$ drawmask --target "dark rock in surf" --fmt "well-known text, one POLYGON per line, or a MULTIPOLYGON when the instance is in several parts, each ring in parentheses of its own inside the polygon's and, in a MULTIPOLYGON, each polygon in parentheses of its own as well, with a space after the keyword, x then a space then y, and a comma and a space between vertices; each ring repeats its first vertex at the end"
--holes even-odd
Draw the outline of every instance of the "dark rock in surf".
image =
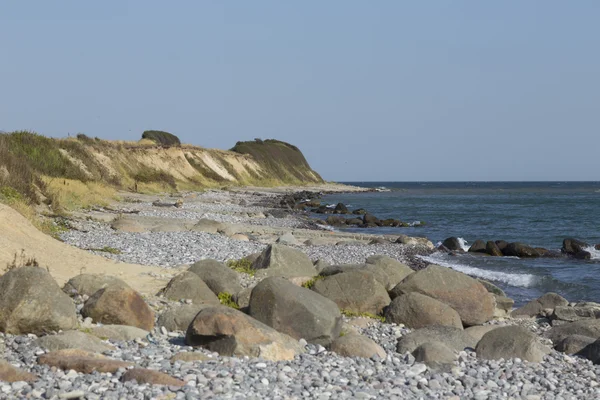
POLYGON ((350 218, 345 221, 347 225, 360 225, 364 222, 360 219, 356 218, 350 218))
POLYGON ((571 255, 575 255, 579 253, 589 246, 588 244, 582 241, 572 238, 564 238, 561 250, 562 252, 571 255))
POLYGON ((505 256, 514 256, 522 258, 532 258, 540 256, 538 252, 532 247, 525 244, 519 243, 509 243, 503 251, 502 251, 505 256))
POLYGON ((367 210, 363 209, 364 208, 360 208, 355 210, 354 211, 353 209, 352 214, 357 215, 363 215, 367 214, 367 210))
POLYGON ((501 251, 503 252, 506 247, 508 246, 508 242, 507 242, 503 240, 498 240, 494 242, 500 250, 501 251))
POLYGON ((334 211, 335 214, 347 214, 349 213, 347 207, 342 203, 338 203, 335 208, 334 211))
POLYGON ((460 240, 456 237, 449 237, 442 242, 442 245, 451 251, 455 251, 464 252, 463 248, 462 248, 460 240))
POLYGON ((591 258, 591 253, 587 251, 583 250, 574 255, 574 258, 582 260, 590 260, 591 258))
POLYGON ((485 249, 486 253, 490 255, 491 256, 503 256, 502 252, 496 243, 492 241, 487 241, 485 249))
POLYGON ((368 225, 373 224, 377 226, 380 226, 381 222, 379 219, 371 214, 365 214, 363 217, 363 223, 368 226, 368 225))
POLYGON ((328 216, 325 221, 326 221, 327 224, 333 226, 341 226, 346 224, 346 220, 344 217, 332 215, 333 216, 328 216))
POLYGON ((478 239, 471 245, 468 251, 468 252, 475 253, 485 253, 486 251, 486 244, 487 243, 482 240, 478 239))

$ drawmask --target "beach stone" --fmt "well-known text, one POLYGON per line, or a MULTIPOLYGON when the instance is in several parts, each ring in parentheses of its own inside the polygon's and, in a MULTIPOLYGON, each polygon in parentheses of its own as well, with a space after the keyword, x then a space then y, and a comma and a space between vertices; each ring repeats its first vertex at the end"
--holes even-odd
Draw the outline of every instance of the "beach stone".
POLYGON ((164 222, 166 223, 161 223, 152 227, 149 232, 184 232, 190 230, 185 225, 181 223, 171 222, 164 222))
POLYGON ((486 242, 482 240, 478 239, 470 246, 468 252, 474 253, 485 253, 486 251, 486 242))
POLYGON ((334 211, 335 213, 344 214, 348 214, 348 208, 343 203, 339 203, 335 206, 334 211))
POLYGON ((102 289, 97 292, 85 302, 84 306, 81 312, 84 317, 89 317, 97 323, 135 326, 144 330, 151 331, 154 326, 154 313, 143 299, 140 294, 130 288, 114 287, 115 286, 102 289))
POLYGON ((167 309, 160 314, 157 322, 157 326, 166 328, 167 330, 172 332, 177 331, 183 331, 185 332, 194 319, 197 314, 204 308, 212 306, 208 304, 181 304, 172 306, 167 309))
POLYGON ((46 269, 31 266, 12 269, 0 277, 0 331, 12 334, 25 334, 32 333, 38 335, 55 331, 73 329, 78 325, 75 304, 60 288, 46 269))
POLYGON ((375 356, 385 359, 387 355, 383 348, 371 339, 365 336, 351 333, 337 338, 331 343, 330 351, 334 352, 341 356, 348 357, 352 357, 371 358, 375 356))
POLYGON ((467 326, 483 324, 493 318, 495 306, 494 298, 484 287, 480 282, 464 274, 445 267, 431 265, 426 268, 410 275, 390 291, 391 298, 395 298, 404 293, 417 292, 438 300, 454 309, 461 317, 462 324, 467 326))
POLYGON ((456 237, 450 237, 445 239, 442 243, 442 245, 446 248, 451 251, 464 252, 464 249, 462 248, 460 240, 456 237))
POLYGON ((72 370, 86 374, 90 374, 95 372, 102 373, 115 373, 121 368, 128 368, 134 365, 132 363, 108 358, 99 354, 78 349, 67 349, 63 350, 59 350, 44 354, 38 357, 38 364, 58 368, 67 371, 72 370))
POLYGON ((576 354, 580 352, 587 346, 595 342, 596 338, 580 335, 569 335, 556 344, 554 348, 558 351, 571 355, 576 354))
POLYGON ((0 381, 9 383, 18 382, 34 382, 39 378, 35 375, 13 366, 5 360, 0 360, 0 381))
POLYGON ((105 343, 97 337, 77 330, 72 330, 54 335, 43 336, 35 340, 35 345, 42 348, 52 351, 67 349, 78 349, 96 353, 101 353, 107 351, 114 350, 114 347, 105 343))
POLYGON ((329 299, 311 290, 296 285, 280 277, 269 277, 260 282, 252 291, 248 312, 250 316, 271 327, 296 339, 304 338, 307 342, 326 346, 339 336, 342 324, 342 317, 337 305, 329 299))
POLYGON ((554 309, 550 317, 551 320, 558 320, 571 322, 584 319, 595 319, 600 317, 600 308, 593 306, 592 307, 578 306, 573 307, 569 306, 558 306, 554 308, 554 309))
POLYGON ((384 286, 386 290, 390 290, 408 276, 415 272, 410 267, 386 255, 375 255, 367 258, 366 261, 365 269, 373 273, 384 286))
POLYGON ((467 334, 464 330, 452 327, 440 326, 430 326, 424 328, 418 329, 411 332, 400 338, 397 343, 397 352, 401 354, 407 353, 413 353, 416 348, 425 343, 430 342, 438 342, 443 343, 448 347, 458 352, 462 351, 466 348, 474 348, 477 344, 477 340, 467 334))
POLYGON ((478 343, 484 335, 489 332, 500 327, 502 327, 498 325, 484 325, 480 326, 475 326, 469 327, 465 329, 465 332, 474 338, 478 343))
POLYGON ((583 251, 590 246, 587 243, 577 239, 573 238, 565 238, 562 245, 561 252, 567 254, 571 255, 575 255, 583 251))
POLYGON ((356 264, 351 264, 329 265, 325 267, 321 270, 319 275, 327 277, 330 276, 346 272, 361 270, 365 270, 367 265, 358 263, 356 264))
POLYGON ((228 267, 226 265, 215 260, 205 259, 207 260, 201 260, 193 264, 188 270, 200 277, 212 292, 216 295, 220 293, 225 293, 234 294, 239 292, 242 288, 240 284, 240 277, 235 271, 228 267))
POLYGON ((486 333, 478 343, 476 349, 477 357, 490 360, 518 358, 532 362, 541 362, 544 356, 550 353, 551 349, 539 342, 536 335, 526 329, 519 326, 504 326, 486 333))
POLYGON ((481 279, 477 279, 485 288, 488 292, 496 295, 503 296, 505 297, 506 295, 504 291, 495 285, 488 281, 481 279))
POLYGON ((591 361, 595 364, 600 364, 600 340, 596 339, 591 343, 586 346, 577 353, 577 355, 581 356, 591 361))
POLYGON ((111 228, 120 232, 137 233, 146 232, 147 230, 141 223, 131 218, 116 218, 111 224, 111 228))
POLYGON ((503 318, 509 316, 513 308, 514 304, 514 300, 507 297, 497 295, 493 294, 495 301, 496 307, 495 305, 494 316, 496 318, 503 318))
POLYGON ((301 244, 291 232, 287 232, 276 240, 276 243, 289 246, 297 246, 301 244))
POLYGON ((292 276, 316 276, 317 272, 308 256, 301 251, 290 247, 278 244, 274 244, 267 247, 256 260, 252 265, 253 269, 257 270, 255 276, 260 279, 269 276, 281 276, 285 277, 292 276))
POLYGON ((298 341, 287 335, 278 332, 272 328, 237 310, 223 306, 203 308, 190 325, 186 333, 185 343, 190 346, 200 346, 216 352, 223 356, 258 357, 271 361, 290 360, 304 351, 298 341))
POLYGON ((249 242, 250 240, 248 236, 244 234, 238 233, 237 233, 230 236, 231 239, 240 241, 249 242))
POLYGON ((307 246, 323 246, 332 244, 332 240, 327 238, 316 237, 307 240, 303 243, 307 246))
POLYGON ((178 361, 187 363, 190 362, 195 362, 199 361, 201 362, 205 361, 214 360, 214 358, 208 356, 202 353, 189 351, 190 352, 180 352, 171 357, 170 362, 174 363, 178 361))
POLYGON ((316 260, 313 264, 318 274, 320 274, 322 270, 329 266, 330 264, 323 260, 319 259, 320 260, 316 260))
POLYGON ((499 257, 503 256, 503 254, 501 250, 498 246, 494 241, 488 241, 486 244, 485 252, 490 255, 499 257))
POLYGON ((212 304, 216 305, 220 303, 219 299, 203 280, 194 272, 186 271, 172 278, 167 285, 159 294, 168 299, 176 301, 184 299, 189 299, 195 304, 212 304))
POLYGON ((571 335, 580 335, 590 337, 595 339, 600 338, 600 320, 596 319, 586 319, 554 326, 546 332, 545 331, 544 336, 550 339, 555 345, 571 335))
POLYGON ((510 256, 522 258, 531 258, 540 256, 539 252, 532 247, 525 244, 519 243, 508 243, 506 247, 501 252, 506 256, 510 256))
POLYGON ((212 234, 216 234, 225 229, 226 224, 221 222, 215 221, 208 219, 202 218, 194 225, 191 228, 192 231, 198 231, 212 234))
POLYGON ((95 326, 89 329, 89 333, 99 338, 104 338, 109 339, 115 341, 129 341, 137 339, 146 337, 149 333, 148 331, 132 326, 122 325, 102 325, 100 326, 95 326))
POLYGON ((368 313, 376 315, 381 313, 384 307, 390 304, 391 300, 384 286, 376 279, 375 275, 367 271, 357 270, 356 271, 344 272, 318 280, 313 285, 312 290, 329 299, 335 302, 340 309, 351 311, 357 313, 368 313))
POLYGON ((121 380, 122 382, 135 381, 140 385, 144 384, 155 385, 163 385, 168 386, 181 387, 185 385, 183 381, 175 378, 167 374, 154 370, 139 368, 135 368, 128 370, 122 375, 121 380))
POLYGON ((553 292, 549 292, 537 299, 533 300, 526 304, 522 307, 515 310, 511 313, 511 317, 533 317, 539 315, 541 315, 543 310, 550 309, 554 309, 559 306, 566 306, 570 303, 565 298, 553 292))
MULTIPOLYGON (((371 245, 384 245, 392 243, 389 240, 381 238, 375 238, 371 240, 370 240, 368 244, 371 245)), ((347 224, 349 225, 352 225, 351 220, 347 220, 347 224)), ((374 257, 378 257, 376 256, 371 256, 374 257)), ((361 221, 359 220, 357 219, 357 221, 361 221)), ((388 256, 384 256, 382 257, 386 257, 388 256)))
POLYGON ((129 285, 122 280, 116 277, 108 275, 88 274, 80 274, 70 279, 63 287, 63 291, 70 296, 79 295, 84 295, 91 296, 99 290, 110 286, 129 287, 129 285))
POLYGON ((246 309, 249 307, 252 289, 253 288, 244 288, 233 296, 233 299, 238 306, 239 306, 241 311, 242 310, 246 309))
POLYGON ((423 247, 430 250, 436 249, 435 248, 434 244, 426 238, 422 237, 410 237, 406 235, 400 235, 394 243, 402 244, 407 246, 416 247, 423 247))
POLYGON ((331 215, 327 217, 325 221, 328 225, 333 226, 341 226, 346 224, 346 219, 343 217, 335 215, 331 215))
POLYGON ((384 315, 387 322, 399 324, 402 323, 408 328, 415 329, 433 325, 450 326, 463 330, 463 327, 460 316, 456 311, 449 306, 435 299, 417 292, 412 292, 396 297, 386 309, 384 315))
POLYGON ((430 368, 435 370, 448 369, 457 360, 457 355, 455 351, 441 342, 433 341, 435 342, 426 342, 417 347, 412 353, 416 362, 424 363, 426 365, 430 368))

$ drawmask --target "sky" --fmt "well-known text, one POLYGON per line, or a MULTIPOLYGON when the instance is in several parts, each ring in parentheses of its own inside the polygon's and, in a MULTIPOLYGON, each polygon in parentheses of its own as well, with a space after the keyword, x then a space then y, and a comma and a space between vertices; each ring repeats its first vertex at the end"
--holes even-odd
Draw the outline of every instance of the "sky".
POLYGON ((403 181, 600 180, 600 2, 595 0, 561 1, 460 1, 337 0, 321 1, 125 1, 0 1, 0 131, 31 130, 49 136, 63 137, 80 133, 107 139, 137 140, 146 129, 166 130, 179 136, 183 142, 213 148, 229 149, 239 140, 276 138, 299 146, 309 162, 325 179, 339 181, 403 181))

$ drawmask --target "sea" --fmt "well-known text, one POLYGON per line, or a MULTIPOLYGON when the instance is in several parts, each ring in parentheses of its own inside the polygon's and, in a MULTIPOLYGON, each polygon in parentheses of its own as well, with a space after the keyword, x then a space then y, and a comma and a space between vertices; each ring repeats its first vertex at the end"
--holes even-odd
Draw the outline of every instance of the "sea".
POLYGON ((381 219, 394 218, 411 223, 424 222, 423 226, 399 228, 349 228, 340 230, 380 234, 402 234, 426 237, 436 244, 451 236, 462 238, 465 250, 477 239, 517 242, 559 251, 564 238, 576 238, 584 241, 590 245, 591 260, 578 260, 571 258, 552 258, 520 259, 516 257, 486 257, 463 254, 456 256, 441 252, 423 258, 428 262, 449 267, 473 276, 488 280, 503 289, 519 306, 548 292, 556 292, 571 301, 589 301, 600 302, 600 252, 592 247, 600 242, 600 182, 343 182, 350 185, 387 190, 379 192, 330 194, 323 197, 322 202, 333 204, 342 202, 351 210, 361 207, 381 219))

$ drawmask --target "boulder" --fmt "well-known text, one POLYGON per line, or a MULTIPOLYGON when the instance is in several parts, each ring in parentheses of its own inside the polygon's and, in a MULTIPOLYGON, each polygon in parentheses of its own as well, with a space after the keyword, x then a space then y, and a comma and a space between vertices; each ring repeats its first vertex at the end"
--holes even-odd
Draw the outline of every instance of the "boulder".
POLYGON ((309 289, 297 286, 281 277, 269 277, 260 282, 252 291, 248 312, 250 316, 271 327, 296 339, 304 338, 307 342, 327 346, 340 334, 342 323, 342 317, 337 305, 327 298, 309 289))
MULTIPOLYGON (((372 238, 374 239, 370 240, 368 244, 371 245, 381 245, 390 244, 392 243, 388 240, 383 238, 372 238)), ((378 257, 376 256, 371 256, 374 257, 378 257)), ((386 256, 381 256, 384 257, 388 257, 386 256)))
POLYGON ((412 353, 416 362, 423 363, 433 370, 448 369, 453 365, 457 358, 456 352, 442 342, 426 342, 417 347, 412 353))
POLYGON ((489 293, 494 294, 501 296, 506 296, 505 292, 501 289, 488 281, 481 279, 477 279, 485 288, 489 293))
POLYGON ((590 260, 592 257, 590 252, 583 250, 574 255, 575 260, 576 259, 583 260, 590 260))
POLYGON ((392 289, 409 275, 415 272, 410 267, 388 256, 382 255, 375 255, 367 258, 366 261, 365 269, 375 274, 379 281, 385 286, 386 290, 390 290, 392 289))
POLYGON ((168 299, 176 301, 179 301, 183 299, 189 299, 195 304, 211 304, 216 305, 220 304, 218 297, 196 273, 190 271, 186 271, 172 278, 167 285, 159 294, 168 299))
POLYGON ((72 329, 77 327, 78 322, 74 303, 60 288, 46 269, 31 266, 12 269, 0 277, 0 331, 16 335, 32 333, 38 335, 55 331, 72 329))
POLYGON ((244 234, 238 233, 237 233, 230 236, 231 239, 240 241, 249 242, 250 240, 248 236, 244 234))
POLYGON ((15 367, 6 361, 0 359, 0 381, 8 383, 19 382, 33 382, 37 380, 37 376, 21 369, 15 367))
POLYGON ((161 385, 177 387, 182 387, 186 383, 182 381, 164 373, 155 370, 140 368, 134 368, 126 371, 121 377, 121 382, 136 381, 140 385, 146 384, 153 385, 161 385))
POLYGON ((434 244, 426 238, 420 237, 410 237, 406 235, 400 235, 394 243, 402 244, 407 246, 416 247, 422 247, 431 250, 435 249, 434 244))
POLYGON ((486 243, 485 252, 488 254, 492 256, 496 256, 500 257, 504 255, 498 246, 494 241, 489 241, 486 243))
POLYGON ((322 270, 329 266, 330 264, 327 262, 321 259, 317 259, 313 264, 317 272, 318 273, 320 274, 322 270))
POLYGON ((462 248, 461 241, 456 237, 450 237, 445 239, 442 243, 443 246, 449 250, 452 251, 464 252, 464 249, 462 248))
POLYGON ((494 317, 497 318, 502 318, 507 317, 511 314, 514 304, 514 300, 504 296, 496 295, 498 294, 492 294, 495 300, 495 304, 494 317))
POLYGON ((50 352, 42 355, 38 359, 38 364, 57 368, 66 371, 72 370, 86 374, 91 374, 95 372, 102 373, 115 373, 121 368, 128 368, 134 365, 132 363, 108 358, 99 354, 76 349, 67 349, 50 352))
POLYGON ((394 298, 403 293, 417 292, 433 298, 450 306, 460 315, 463 325, 469 326, 482 324, 493 318, 495 307, 495 302, 493 297, 484 287, 481 283, 465 274, 443 267, 435 265, 431 265, 426 268, 410 275, 390 291, 390 295, 394 298))
POLYGON ((382 312, 383 308, 390 304, 391 300, 384 286, 376 279, 375 275, 370 272, 362 270, 355 270, 357 271, 344 272, 318 280, 313 285, 312 290, 333 301, 337 304, 340 309, 351 311, 357 313, 365 313, 378 314, 382 312))
POLYGON ((366 224, 373 224, 379 226, 381 223, 381 221, 376 217, 371 214, 367 214, 369 213, 363 215, 363 223, 366 224))
POLYGON ((502 253, 503 251, 504 253, 504 249, 508 246, 508 242, 503 240, 499 240, 495 241, 495 243, 502 253))
POLYGON ((447 326, 464 329, 459 314, 449 306, 437 300, 417 292, 412 292, 396 297, 386 309, 384 315, 387 322, 399 324, 403 324, 412 329, 416 329, 434 325, 447 326))
POLYGON ((292 276, 316 276, 317 272, 308 256, 301 251, 287 246, 274 244, 267 247, 255 261, 252 265, 253 269, 257 270, 255 276, 260 279, 269 276, 281 276, 285 277, 292 276))
POLYGON ((164 311, 160 314, 157 322, 157 326, 164 327, 169 331, 183 331, 185 332, 198 313, 204 308, 211 307, 207 304, 179 304, 171 307, 164 311))
POLYGON ((364 270, 366 266, 365 264, 343 264, 339 265, 329 265, 324 268, 320 271, 320 275, 326 277, 346 272, 356 271, 360 270, 364 270))
POLYGON ((342 203, 338 203, 335 208, 334 211, 334 213, 341 214, 347 214, 349 213, 347 207, 342 203))
POLYGON ((133 219, 129 218, 116 218, 111 224, 111 228, 118 231, 122 232, 137 233, 146 232, 147 230, 141 223, 133 219))
POLYGON ((240 277, 236 272, 222 263, 215 260, 206 259, 196 262, 187 270, 197 275, 210 289, 215 295, 222 293, 227 293, 234 294, 239 292, 242 288, 240 284, 240 277))
POLYGON ((505 326, 486 333, 478 343, 476 347, 476 353, 479 358, 491 360, 518 358, 532 362, 541 362, 544 356, 550 353, 551 349, 547 346, 543 345, 533 333, 519 326, 505 326))
POLYGON ((570 335, 559 341, 555 346, 556 350, 570 355, 579 353, 586 347, 596 341, 596 338, 580 335, 570 335))
POLYGON ((335 339, 331 344, 330 351, 334 352, 341 356, 348 357, 352 357, 371 358, 376 356, 382 359, 386 359, 386 353, 383 348, 371 339, 365 336, 351 333, 341 336, 335 339))
POLYGON ((474 338, 478 343, 484 335, 489 332, 502 326, 498 325, 481 325, 479 326, 475 326, 469 327, 465 329, 465 332, 474 338))
POLYGON ((224 230, 226 226, 224 223, 203 218, 198 221, 190 230, 204 232, 212 234, 216 234, 224 230))
POLYGON ((352 211, 352 214, 357 215, 363 215, 367 214, 367 211, 365 209, 361 208, 360 208, 352 211))
POLYGON ((510 256, 522 258, 531 258, 538 257, 541 255, 534 248, 525 244, 519 243, 510 243, 502 250, 503 256, 510 256))
POLYGON ((346 224, 349 225, 357 226, 362 224, 363 222, 361 219, 357 218, 349 218, 345 220, 346 224))
POLYGON ((43 336, 35 340, 35 345, 47 350, 52 351, 67 349, 77 349, 97 353, 101 353, 107 351, 114 350, 114 347, 105 343, 97 337, 77 330, 72 330, 54 335, 43 336))
POLYGON ((233 299, 238 306, 243 311, 249 307, 252 288, 245 288, 233 296, 233 299))
POLYGON ((551 329, 544 333, 544 336, 550 339, 555 344, 557 344, 563 340, 568 336, 573 335, 578 335, 590 337, 595 339, 600 338, 600 320, 594 319, 588 319, 567 323, 552 327, 551 329))
POLYGON ((104 338, 109 339, 115 341, 122 341, 126 342, 140 338, 144 338, 150 333, 147 331, 133 326, 121 325, 99 325, 101 326, 96 326, 89 329, 89 333, 99 338, 104 338))
POLYGON ((566 299, 559 295, 555 293, 550 292, 545 294, 539 298, 531 301, 520 308, 514 310, 511 314, 512 317, 534 317, 541 314, 543 310, 549 309, 553 309, 559 306, 566 306, 570 303, 566 299))
POLYGON ((219 353, 224 356, 253 357, 260 357, 264 359, 273 361, 290 360, 303 351, 298 341, 285 335, 239 311, 225 306, 203 308, 190 325, 186 333, 185 343, 190 346, 200 346, 219 353))
POLYGON ((571 255, 575 255, 585 250, 589 245, 582 241, 572 238, 565 238, 560 252, 571 255))
POLYGON ((289 246, 296 246, 300 245, 300 243, 291 232, 287 232, 276 240, 276 243, 289 246))
POLYGON ((91 296, 99 290, 110 286, 129 287, 129 285, 122 280, 114 276, 94 274, 80 274, 70 279, 64 286, 62 290, 70 296, 81 295, 91 296))
POLYGON ((584 319, 595 319, 600 317, 600 308, 591 306, 591 307, 582 306, 578 307, 564 306, 556 306, 553 311, 550 317, 551 320, 558 320, 563 321, 572 322, 584 319))
POLYGON ((577 355, 581 356, 591 361, 595 364, 600 364, 600 340, 596 339, 595 341, 585 346, 582 350, 577 353, 577 355))
POLYGON ((202 353, 198 352, 191 352, 184 351, 186 352, 180 352, 171 357, 170 362, 174 363, 178 361, 185 363, 200 361, 201 362, 205 361, 214 360, 214 358, 208 356, 202 353))
POLYGON ((305 241, 304 244, 307 246, 321 246, 330 245, 334 243, 334 240, 327 238, 315 237, 317 238, 312 238, 305 241))
POLYGON ((477 341, 471 336, 467 334, 464 330, 452 327, 442 326, 431 326, 415 330, 410 333, 405 335, 398 340, 397 347, 397 352, 401 354, 407 353, 412 353, 421 345, 428 342, 438 342, 443 343, 448 347, 457 352, 462 351, 466 348, 475 348, 477 341))
POLYGON ((470 246, 468 252, 475 253, 486 253, 486 242, 482 240, 478 239, 470 246))
POLYGON ((114 287, 109 287, 100 290, 86 301, 81 312, 84 317, 90 317, 93 321, 97 323, 134 326, 149 331, 153 330, 154 324, 154 313, 146 303, 139 293, 130 288, 114 287))
POLYGON ((331 226, 342 226, 346 224, 346 219, 343 217, 335 215, 331 215, 326 218, 326 223, 331 226))

